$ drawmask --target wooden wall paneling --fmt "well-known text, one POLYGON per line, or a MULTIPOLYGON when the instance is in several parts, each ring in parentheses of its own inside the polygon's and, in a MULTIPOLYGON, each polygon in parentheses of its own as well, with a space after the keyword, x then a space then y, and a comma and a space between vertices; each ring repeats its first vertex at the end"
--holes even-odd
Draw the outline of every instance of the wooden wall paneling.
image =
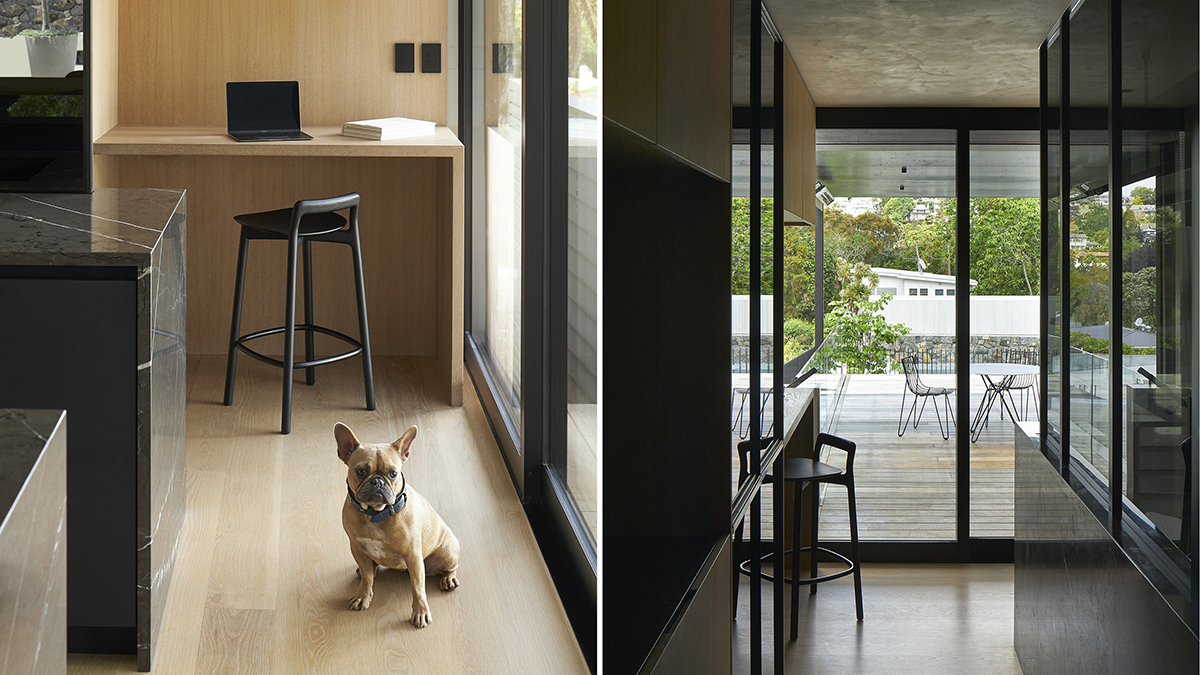
MULTIPOLYGON (((425 223, 439 217, 438 201, 426 197, 438 191, 437 159, 392 158, 165 156, 119 156, 119 176, 122 187, 174 187, 187 189, 189 210, 188 319, 189 354, 224 354, 227 349, 239 230, 232 218, 236 214, 290 206, 299 199, 327 197, 350 192, 361 193, 360 233, 373 352, 379 355, 437 355, 437 233, 425 223)), ((283 242, 251 242, 242 328, 243 333, 283 324, 287 259, 283 242)), ((316 322, 352 336, 358 335, 352 268, 348 247, 319 243, 313 246, 316 322)), ((267 353, 282 353, 282 338, 264 338, 261 350, 267 353)), ((317 349, 329 355, 340 344, 319 335, 317 349)))
POLYGON ((608 35, 620 35, 619 47, 604 50, 604 116, 652 142, 656 141, 658 120, 657 104, 658 70, 658 1, 636 0, 606 0, 603 4, 604 33, 608 35))
POLYGON ((437 266, 451 273, 437 274, 436 308, 440 308, 436 325, 437 370, 442 379, 450 383, 450 404, 456 406, 462 405, 463 321, 463 310, 465 259, 464 209, 455 207, 456 195, 464 195, 465 162, 448 159, 437 159, 438 222, 442 224, 437 233, 437 266))
POLYGON ((816 203, 814 187, 816 178, 815 143, 815 106, 805 83, 789 53, 784 60, 785 134, 785 185, 784 206, 787 211, 810 223, 816 223, 816 203))
POLYGON ((347 120, 400 115, 446 123, 446 51, 447 19, 446 0, 423 3, 397 3, 380 0, 350 0, 334 3, 318 0, 263 0, 259 2, 168 0, 122 0, 119 15, 119 117, 122 124, 157 125, 224 125, 226 120, 224 86, 230 80, 300 80, 302 123, 317 125, 339 124, 347 120), (394 73, 394 46, 398 42, 442 44, 442 73, 394 73))
MULTIPOLYGON (((118 64, 117 60, 118 44, 118 0, 90 0, 91 33, 85 37, 90 54, 91 82, 91 120, 93 141, 109 131, 117 123, 118 111, 118 64)), ((109 158, 96 156, 93 161, 93 187, 115 187, 115 162, 109 158)))
MULTIPOLYGON (((658 11, 657 136, 658 144, 726 182, 731 180, 731 7, 728 1, 710 0, 700 3, 690 0, 659 0, 658 11)), ((605 80, 613 78, 610 72, 605 80)))

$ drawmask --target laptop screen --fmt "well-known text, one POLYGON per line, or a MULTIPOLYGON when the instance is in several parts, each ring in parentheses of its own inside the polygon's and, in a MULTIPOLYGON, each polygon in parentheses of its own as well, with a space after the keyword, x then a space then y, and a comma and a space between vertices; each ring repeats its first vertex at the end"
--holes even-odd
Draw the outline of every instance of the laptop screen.
POLYGON ((227 122, 229 132, 244 132, 300 130, 298 81, 259 81, 255 82, 227 82, 227 122))

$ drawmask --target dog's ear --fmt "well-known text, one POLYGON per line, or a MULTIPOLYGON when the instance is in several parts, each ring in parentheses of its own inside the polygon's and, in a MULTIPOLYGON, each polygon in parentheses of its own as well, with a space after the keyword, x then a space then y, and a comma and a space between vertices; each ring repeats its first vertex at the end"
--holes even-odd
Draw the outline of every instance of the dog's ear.
POLYGON ((334 435, 337 442, 337 450, 339 459, 347 464, 351 454, 359 444, 358 440, 350 429, 345 425, 339 422, 335 426, 334 431, 334 435))
POLYGON ((392 447, 397 450, 403 461, 407 461, 410 453, 410 447, 417 434, 418 429, 415 424, 405 431, 403 436, 392 444, 392 447))

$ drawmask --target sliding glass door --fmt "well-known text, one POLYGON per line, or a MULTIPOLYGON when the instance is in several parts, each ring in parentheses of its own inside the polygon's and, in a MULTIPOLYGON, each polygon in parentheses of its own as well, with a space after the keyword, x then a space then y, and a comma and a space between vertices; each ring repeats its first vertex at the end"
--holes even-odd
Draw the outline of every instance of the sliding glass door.
POLYGON ((460 88, 469 168, 468 177, 466 367, 585 654, 594 655, 597 571, 600 344, 599 264, 600 260, 600 99, 598 3, 583 0, 561 4, 540 0, 461 0, 465 72, 460 88))
MULTIPOLYGON (((506 432, 500 435, 510 468, 521 465, 522 365, 522 296, 524 233, 523 214, 524 142, 523 32, 521 22, 522 0, 488 0, 473 3, 474 40, 491 47, 477 50, 484 57, 473 64, 473 104, 470 108, 472 180, 470 246, 470 314, 467 321, 471 347, 496 410, 492 425, 506 432)), ((520 485, 524 473, 518 468, 513 475, 520 485)))
MULTIPOLYGON (((815 362, 825 373, 824 383, 837 394, 822 401, 821 430, 854 440, 862 449, 855 466, 860 540, 882 542, 954 542, 958 515, 956 427, 967 422, 956 417, 957 332, 956 166, 955 129, 817 129, 817 172, 834 199, 824 210, 824 249, 836 263, 836 275, 825 279, 825 296, 831 300, 824 321, 826 336, 815 362)), ((830 490, 821 506, 821 536, 849 539, 845 491, 830 490)))

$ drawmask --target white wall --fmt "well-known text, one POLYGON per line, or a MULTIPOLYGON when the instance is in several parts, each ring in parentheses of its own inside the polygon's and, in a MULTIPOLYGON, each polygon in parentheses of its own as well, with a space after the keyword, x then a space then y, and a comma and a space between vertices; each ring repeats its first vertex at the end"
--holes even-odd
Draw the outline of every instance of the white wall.
MULTIPOLYGON (((1039 334, 1039 318, 1040 298, 1036 296, 971 296, 971 331, 972 335, 1022 335, 1035 336, 1039 334)), ((912 329, 912 334, 923 335, 955 335, 955 297, 915 297, 903 296, 893 298, 884 309, 883 315, 889 323, 902 323, 912 329)))
MULTIPOLYGON (((746 335, 750 334, 749 326, 750 296, 746 295, 732 296, 732 304, 731 335, 746 335)), ((762 334, 770 334, 773 330, 773 296, 764 294, 761 298, 761 320, 760 325, 762 334)))

